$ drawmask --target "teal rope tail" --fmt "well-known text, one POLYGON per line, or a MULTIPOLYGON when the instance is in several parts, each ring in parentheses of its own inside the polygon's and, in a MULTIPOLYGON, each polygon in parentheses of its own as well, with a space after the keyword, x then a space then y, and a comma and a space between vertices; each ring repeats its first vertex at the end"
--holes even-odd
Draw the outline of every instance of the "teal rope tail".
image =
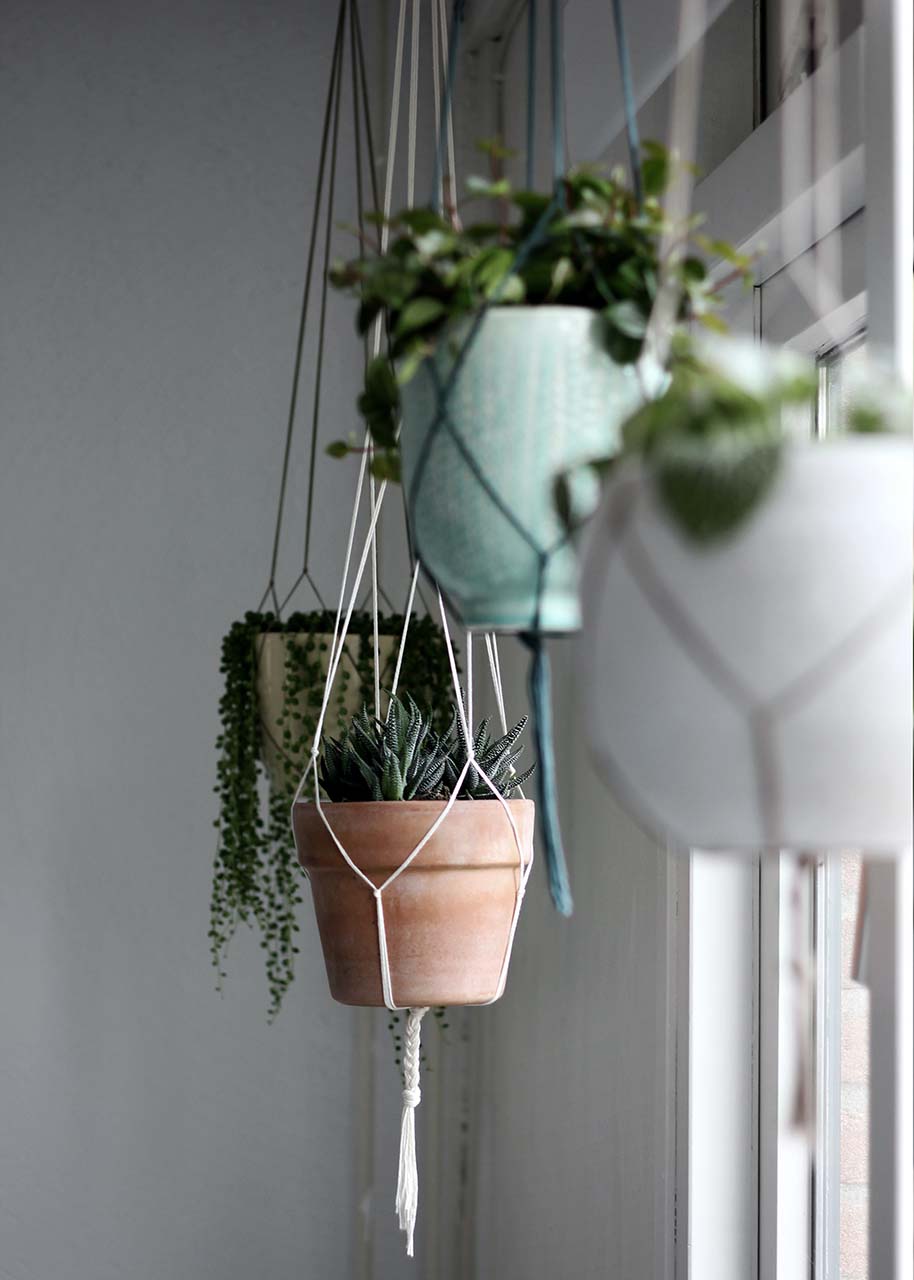
POLYGON ((550 895, 557 910, 566 917, 573 913, 573 904, 558 815, 552 721, 550 664, 544 636, 538 632, 521 633, 519 638, 531 653, 529 691, 534 723, 535 742, 538 756, 537 781, 537 796, 550 895))

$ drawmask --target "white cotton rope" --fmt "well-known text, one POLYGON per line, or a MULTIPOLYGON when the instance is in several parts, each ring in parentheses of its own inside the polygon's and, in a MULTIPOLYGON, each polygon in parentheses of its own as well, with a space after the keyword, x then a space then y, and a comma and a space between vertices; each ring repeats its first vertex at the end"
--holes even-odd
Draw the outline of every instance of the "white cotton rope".
POLYGON ((495 637, 494 633, 485 633, 485 641, 492 683, 495 694, 502 734, 507 734, 508 730, 507 720, 499 666, 495 637))
MULTIPOLYGON (((457 200, 457 182, 455 156, 453 113, 453 95, 448 103, 447 130, 450 195, 451 204, 456 210, 457 200)), ((446 79, 449 69, 449 47, 448 26, 445 0, 438 0, 440 37, 441 41, 442 63, 446 79)), ((436 130, 436 139, 438 134, 436 130)))
POLYGON ((409 1009, 404 1036, 402 1110, 398 1181, 395 1207, 397 1211, 400 1229, 406 1233, 406 1250, 408 1258, 414 1256, 414 1234, 417 1217, 419 1188, 416 1149, 415 1111, 421 1100, 421 1090, 419 1085, 421 1020, 428 1011, 428 1007, 409 1009))
MULTIPOLYGON (((371 545, 371 579, 373 655, 374 665, 374 697, 375 719, 381 720, 381 698, 380 675, 381 670, 379 633, 378 582, 378 566, 377 537, 373 537, 371 545)), ((377 507, 376 485, 374 475, 370 473, 369 480, 370 511, 373 518, 377 507)))
MULTIPOLYGON (((321 800, 318 770, 319 751, 332 692, 367 565, 371 563, 376 712, 380 720, 380 669, 377 564, 377 527, 388 484, 384 480, 377 489, 369 470, 370 434, 366 434, 344 558, 342 578, 324 692, 308 763, 296 789, 291 811, 300 800, 309 778, 313 774, 314 803, 323 825, 348 868, 373 893, 376 909, 380 979, 385 1006, 394 1012, 405 1008, 396 1002, 389 956, 382 894, 413 863, 450 814, 471 765, 505 811, 519 856, 514 909, 495 995, 486 1004, 499 999, 504 988, 523 897, 532 868, 533 850, 528 862, 511 807, 475 758, 471 728, 473 716, 473 655, 471 634, 467 634, 468 687, 465 706, 446 612, 440 590, 437 600, 453 686, 455 705, 467 745, 467 758, 441 811, 415 847, 380 885, 376 885, 355 863, 332 828, 321 800), (369 524, 350 585, 358 519, 366 474, 369 478, 369 524)), ((418 1204, 415 1113, 420 1101, 420 1026, 428 1007, 408 1008, 404 1041, 401 1133, 396 1205, 400 1226, 407 1236, 407 1256, 413 1256, 418 1204)), ((383 212, 388 217, 391 209, 400 95, 404 55, 407 0, 400 0, 383 212)), ((413 192, 415 180, 416 113, 418 96, 418 0, 413 1, 413 18, 407 177, 408 190, 413 192)), ((502 681, 495 636, 485 636, 489 668, 503 732, 507 732, 502 681)), ((420 567, 418 561, 414 566, 391 690, 397 692, 420 567)), ((441 43, 442 63, 447 67, 447 35, 444 6, 441 0, 437 35, 441 43)), ((447 124, 452 182, 454 167, 453 120, 449 111, 447 124)), ((381 331, 377 323, 373 337, 374 355, 380 351, 381 331)), ((389 232, 386 222, 381 229, 381 249, 386 249, 389 232)), ((434 103, 440 121, 439 89, 434 103)))
MULTIPOLYGON (((432 52, 433 92, 434 119, 436 146, 440 135, 441 94, 439 68, 440 45, 438 29, 439 23, 439 8, 437 0, 432 0, 431 9, 432 52)), ((444 206, 443 174, 441 174, 436 194, 440 208, 444 206)), ((444 76, 448 70, 444 68, 444 76)))
POLYGON ((468 727, 471 734, 474 721, 474 712, 473 665, 473 634, 468 628, 465 633, 465 643, 467 678, 467 691, 466 698, 468 727))
POLYGON ((420 0, 413 0, 411 27, 411 46, 409 100, 408 133, 407 207, 413 208, 414 203, 416 142, 417 136, 418 83, 419 68, 420 0))
POLYGON ((398 689, 409 625, 417 584, 420 566, 418 561, 415 562, 409 594, 404 615, 404 621, 391 688, 391 698, 395 697, 398 689))

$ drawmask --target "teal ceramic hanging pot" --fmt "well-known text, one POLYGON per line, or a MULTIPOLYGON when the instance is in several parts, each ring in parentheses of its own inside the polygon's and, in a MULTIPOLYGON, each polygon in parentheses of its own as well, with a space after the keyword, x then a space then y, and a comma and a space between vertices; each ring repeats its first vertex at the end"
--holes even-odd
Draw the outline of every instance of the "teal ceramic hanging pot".
POLYGON ((580 626, 576 558, 554 507, 553 486, 557 473, 570 473, 576 514, 595 509, 600 494, 591 472, 573 472, 577 466, 613 450, 621 424, 645 395, 635 365, 619 366, 606 353, 601 316, 585 307, 547 306, 492 306, 477 324, 465 320, 444 331, 434 352, 401 389, 402 417, 400 444, 407 505, 415 550, 430 575, 439 583, 464 625, 474 630, 551 633, 574 631, 580 626))

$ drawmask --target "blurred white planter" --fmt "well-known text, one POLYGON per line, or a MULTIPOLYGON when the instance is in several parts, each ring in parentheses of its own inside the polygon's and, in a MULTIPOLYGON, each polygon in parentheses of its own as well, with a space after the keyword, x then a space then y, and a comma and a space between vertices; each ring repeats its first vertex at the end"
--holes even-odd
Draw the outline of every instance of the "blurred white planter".
POLYGON ((911 675, 912 472, 909 440, 858 436, 850 440, 790 448, 770 496, 730 540, 708 549, 690 545, 670 521, 639 468, 628 468, 611 481, 591 531, 582 582, 585 713, 597 766, 616 794, 649 830, 682 846, 751 851, 767 848, 822 850, 852 846, 887 853, 911 843, 912 692, 911 675))

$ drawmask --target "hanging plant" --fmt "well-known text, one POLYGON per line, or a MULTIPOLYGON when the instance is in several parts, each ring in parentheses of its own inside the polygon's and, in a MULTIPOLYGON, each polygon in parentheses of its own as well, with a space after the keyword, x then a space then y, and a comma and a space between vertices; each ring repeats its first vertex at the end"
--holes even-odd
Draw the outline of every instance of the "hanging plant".
MULTIPOLYGON (((889 852, 910 839, 910 780, 896 764, 910 748, 909 707, 899 693, 910 680, 910 404, 884 370, 871 367, 845 387, 845 429, 833 439, 800 442, 785 431, 785 414, 798 407, 811 422, 818 372, 806 358, 745 340, 719 339, 675 343, 668 390, 624 423, 621 449, 595 468, 608 478, 603 504, 592 529, 582 580, 587 729, 599 770, 646 829, 678 846, 728 850, 864 848, 889 852)), ((573 504, 560 484, 560 506, 573 519, 573 504)))
POLYGON ((415 1112, 420 1100, 421 1023, 430 1006, 488 1004, 502 995, 524 891, 532 864, 534 807, 519 788, 529 773, 517 773, 524 719, 493 742, 485 720, 472 737, 461 705, 450 705, 451 727, 442 733, 435 726, 445 704, 437 703, 437 713, 423 713, 409 696, 392 699, 383 722, 362 711, 338 740, 326 739, 318 765, 315 801, 295 800, 292 818, 298 855, 310 881, 331 993, 341 1003, 408 1010, 402 1033, 392 1017, 403 1080, 397 1210, 411 1256, 418 1203, 415 1112), (331 799, 321 804, 320 789, 331 799))
POLYGON ((469 743, 456 706, 439 703, 439 713, 422 712, 410 695, 392 699, 383 722, 362 708, 339 738, 324 738, 317 774, 324 805, 300 798, 293 807, 293 824, 300 858, 309 875, 333 998, 347 1004, 383 1006, 385 995, 373 885, 382 889, 391 1002, 404 1007, 486 1003, 501 994, 519 879, 532 851, 533 805, 520 790, 534 768, 518 771, 525 718, 493 741, 485 719, 469 743), (443 732, 437 728, 445 705, 450 723, 443 732), (340 844, 360 874, 346 865, 340 844), (418 848, 415 858, 400 871, 401 864, 418 848), (445 820, 437 825, 454 796, 445 820))
MULTIPOLYGON (((388 221, 390 247, 333 267, 331 281, 359 297, 357 328, 363 333, 383 314, 389 337, 389 355, 371 362, 358 404, 373 438, 375 473, 393 480, 404 476, 416 550, 454 603, 465 625, 480 629, 563 631, 578 626, 575 557, 551 504, 552 477, 617 446, 620 421, 662 385, 663 371, 641 358, 661 272, 675 290, 674 316, 721 328, 719 288, 708 275, 708 260, 726 257, 737 275, 747 275, 748 258, 700 233, 700 217, 674 228, 660 201, 673 167, 663 146, 648 142, 643 148, 640 201, 621 171, 572 170, 552 194, 514 190, 507 181, 470 180, 470 194, 496 207, 497 217, 460 225, 425 207, 405 210, 388 221)), ((584 481, 576 502, 593 507, 598 492, 584 481)), ((329 448, 337 457, 360 446, 339 440, 329 448)))
MULTIPOLYGON (((333 613, 295 613, 282 621, 271 614, 250 613, 232 626, 223 642, 221 668, 226 683, 221 701, 217 792, 219 796, 218 844, 214 867, 209 937, 212 959, 222 984, 227 946, 240 922, 256 928, 261 936, 270 995, 269 1017, 275 1017, 294 975, 300 880, 289 830, 289 806, 313 744, 322 703, 335 622, 333 613)), ((338 733, 356 707, 375 699, 373 623, 368 613, 354 613, 328 708, 326 730, 338 733)), ((423 698, 439 706, 445 702, 452 683, 441 629, 428 617, 411 618, 401 674, 423 698)), ((383 615, 379 620, 382 652, 386 653, 389 673, 404 621, 400 615, 383 615)))
MULTIPOLYGON (((720 329, 718 286, 709 277, 708 261, 724 257, 737 277, 747 275, 749 260, 699 231, 700 217, 674 226, 661 201, 674 167, 664 147, 650 142, 642 149, 637 193, 620 171, 575 170, 558 179, 552 194, 514 190, 507 181, 470 180, 470 196, 487 201, 483 221, 449 219, 427 208, 409 208, 382 224, 390 234, 389 247, 334 266, 331 281, 359 297, 357 328, 364 333, 381 315, 388 332, 389 354, 369 364, 359 406, 372 437, 376 474, 404 482, 407 514, 417 555, 469 629, 521 633, 532 651, 530 684, 540 767, 538 787, 550 891, 558 910, 570 915, 572 902, 556 810, 550 724, 549 675, 543 636, 578 629, 580 617, 575 549, 553 502, 553 477, 567 474, 577 511, 594 511, 600 487, 584 463, 618 448, 621 422, 664 385, 665 373, 645 349, 651 316, 662 278, 673 316, 720 329)), ((337 440, 329 452, 340 457, 359 445, 337 440)))

